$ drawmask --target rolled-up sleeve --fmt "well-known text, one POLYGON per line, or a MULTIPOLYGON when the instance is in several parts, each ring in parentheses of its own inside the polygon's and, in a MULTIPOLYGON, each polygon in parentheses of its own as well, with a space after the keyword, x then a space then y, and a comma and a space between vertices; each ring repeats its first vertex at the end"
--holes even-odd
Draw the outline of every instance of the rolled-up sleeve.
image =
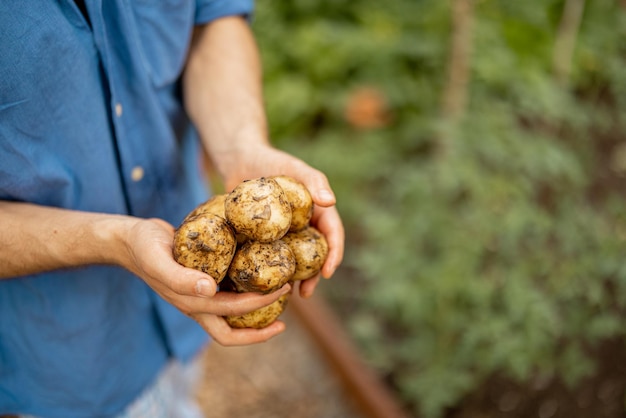
POLYGON ((254 9, 254 0, 197 0, 195 19, 195 24, 200 24, 207 23, 218 18, 227 16, 240 15, 250 17, 254 9))

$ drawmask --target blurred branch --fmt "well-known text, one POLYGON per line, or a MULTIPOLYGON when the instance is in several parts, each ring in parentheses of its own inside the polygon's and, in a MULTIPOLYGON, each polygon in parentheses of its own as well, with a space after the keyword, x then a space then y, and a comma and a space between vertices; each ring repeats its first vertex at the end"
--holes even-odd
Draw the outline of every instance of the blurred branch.
POLYGON ((443 106, 442 110, 443 116, 451 122, 456 123, 462 116, 464 112, 467 99, 467 86, 469 78, 469 70, 472 41, 473 16, 474 0, 453 0, 452 7, 452 32, 450 52, 447 68, 447 84, 443 96, 443 106))
MULTIPOLYGON (((452 29, 450 51, 447 66, 447 82, 443 93, 442 108, 442 117, 445 123, 454 127, 462 119, 466 107, 468 86, 470 75, 470 64, 472 45, 472 36, 474 16, 474 0, 452 0, 452 29)), ((440 138, 440 145, 444 154, 447 147, 445 138, 440 138)))
POLYGON ((555 43, 553 58, 553 68, 555 75, 557 81, 563 85, 567 84, 571 70, 574 50, 585 4, 585 0, 566 0, 557 33, 555 43))

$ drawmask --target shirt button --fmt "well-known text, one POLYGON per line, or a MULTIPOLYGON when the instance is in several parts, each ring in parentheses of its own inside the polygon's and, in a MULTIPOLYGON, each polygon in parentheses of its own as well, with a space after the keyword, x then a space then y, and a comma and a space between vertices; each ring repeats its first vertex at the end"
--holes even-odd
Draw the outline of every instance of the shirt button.
POLYGON ((141 166, 137 166, 132 169, 131 174, 131 179, 136 182, 137 182, 143 179, 145 173, 143 168, 141 166))
POLYGON ((121 116, 123 112, 123 108, 121 104, 119 103, 118 102, 115 106, 115 113, 117 117, 121 117, 121 116))

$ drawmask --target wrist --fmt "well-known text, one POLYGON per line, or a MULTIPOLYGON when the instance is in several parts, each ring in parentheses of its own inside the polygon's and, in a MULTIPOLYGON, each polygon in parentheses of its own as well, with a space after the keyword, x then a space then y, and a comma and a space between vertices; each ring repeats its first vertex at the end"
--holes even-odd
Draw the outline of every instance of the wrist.
POLYGON ((254 140, 235 142, 216 150, 211 150, 210 155, 213 163, 221 177, 226 183, 234 181, 240 181, 245 180, 245 172, 252 169, 263 162, 268 150, 273 149, 269 142, 260 138, 259 140, 254 140))
POLYGON ((116 215, 97 217, 87 224, 88 231, 85 236, 90 237, 93 245, 87 246, 87 253, 82 255, 88 259, 90 263, 116 265, 127 268, 130 264, 131 254, 128 236, 130 231, 139 220, 130 216, 116 215))

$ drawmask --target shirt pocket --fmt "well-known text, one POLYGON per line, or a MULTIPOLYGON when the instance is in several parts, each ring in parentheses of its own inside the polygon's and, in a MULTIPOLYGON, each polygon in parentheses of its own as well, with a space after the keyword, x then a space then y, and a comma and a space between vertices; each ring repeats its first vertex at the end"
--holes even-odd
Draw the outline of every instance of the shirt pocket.
POLYGON ((195 0, 165 0, 153 1, 142 0, 133 3, 133 9, 139 41, 140 54, 144 65, 155 87, 164 87, 177 81, 181 74, 185 64, 190 38, 192 34, 195 9, 195 0))

